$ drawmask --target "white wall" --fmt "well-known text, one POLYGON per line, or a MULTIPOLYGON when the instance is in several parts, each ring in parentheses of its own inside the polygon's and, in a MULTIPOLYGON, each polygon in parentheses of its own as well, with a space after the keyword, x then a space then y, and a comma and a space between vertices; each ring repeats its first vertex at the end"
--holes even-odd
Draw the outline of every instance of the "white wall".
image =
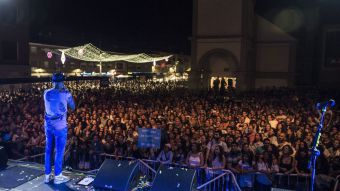
POLYGON ((198 36, 205 35, 211 35, 211 36, 215 35, 219 36, 228 35, 240 35, 242 30, 242 0, 194 0, 198 2, 198 20, 197 24, 198 30, 197 32, 198 36))
POLYGON ((259 72, 288 72, 289 70, 289 65, 291 61, 290 59, 291 57, 291 53, 290 44, 286 43, 284 44, 257 44, 256 47, 256 71, 259 72))
POLYGON ((288 85, 288 80, 286 79, 256 79, 255 86, 255 88, 266 87, 274 87, 272 86, 279 87, 287 87, 288 85))
POLYGON ((256 76, 255 88, 271 86, 284 87, 291 86, 294 82, 294 68, 293 64, 294 64, 295 55, 292 50, 293 46, 289 43, 265 44, 260 43, 256 45, 256 76))
POLYGON ((257 15, 256 20, 257 24, 256 47, 256 73, 255 88, 273 86, 282 87, 291 86, 294 84, 295 76, 296 45, 295 44, 296 40, 291 36, 283 31, 278 27, 272 23, 257 15))
POLYGON ((210 51, 210 50, 219 49, 223 49, 229 51, 234 54, 236 58, 238 63, 240 62, 241 48, 241 39, 235 38, 233 39, 202 39, 198 40, 197 45, 197 51, 196 58, 197 62, 199 62, 203 55, 210 51))

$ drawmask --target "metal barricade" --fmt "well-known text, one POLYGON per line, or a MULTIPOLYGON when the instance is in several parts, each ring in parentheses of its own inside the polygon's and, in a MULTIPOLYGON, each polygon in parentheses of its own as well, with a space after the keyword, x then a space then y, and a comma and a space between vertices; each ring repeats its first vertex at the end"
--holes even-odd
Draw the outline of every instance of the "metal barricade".
POLYGON ((338 187, 340 179, 340 175, 339 174, 336 178, 336 180, 333 191, 337 191, 338 189, 338 187))
POLYGON ((145 179, 151 182, 153 181, 157 173, 157 168, 153 168, 153 165, 154 167, 155 163, 153 163, 148 160, 144 161, 145 160, 138 160, 139 164, 139 169, 141 174, 147 178, 145 179))
POLYGON ((210 168, 204 168, 206 169, 201 168, 201 173, 205 171, 205 177, 200 177, 206 181, 202 182, 198 181, 198 185, 197 190, 212 191, 241 191, 241 189, 238 184, 236 178, 232 172, 228 170, 214 170, 210 168))
POLYGON ((308 191, 310 186, 310 177, 309 175, 299 174, 288 174, 276 173, 278 174, 273 175, 273 187, 276 188, 286 189, 295 190, 304 190, 308 191))
POLYGON ((310 177, 309 175, 297 174, 285 174, 279 173, 273 174, 269 174, 258 172, 251 172, 249 173, 243 173, 235 174, 238 184, 241 188, 241 189, 254 190, 252 191, 261 190, 269 190, 272 188, 291 190, 307 191, 309 190, 310 182, 310 177))

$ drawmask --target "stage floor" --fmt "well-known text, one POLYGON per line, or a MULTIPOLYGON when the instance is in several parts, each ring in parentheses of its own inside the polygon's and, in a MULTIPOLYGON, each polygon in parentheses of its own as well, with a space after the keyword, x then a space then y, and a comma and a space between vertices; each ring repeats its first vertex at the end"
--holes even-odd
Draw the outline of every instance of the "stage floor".
MULTIPOLYGON (((41 175, 16 187, 11 189, 1 188, 0 186, 0 191, 5 191, 9 190, 14 191, 61 191, 82 190, 94 190, 94 189, 90 187, 78 188, 71 189, 66 185, 75 185, 77 184, 72 184, 77 182, 82 178, 86 176, 87 175, 80 173, 76 173, 67 171, 63 171, 63 174, 70 177, 72 179, 68 182, 63 184, 57 185, 53 184, 53 180, 48 184, 44 184, 44 174, 41 175)), ((9 161, 8 164, 9 168, 16 166, 15 167, 29 168, 33 169, 44 170, 44 166, 39 164, 34 163, 18 162, 9 161)), ((7 176, 5 176, 0 177, 0 178, 5 180, 7 176)), ((22 177, 18 177, 19 180, 22 177)))

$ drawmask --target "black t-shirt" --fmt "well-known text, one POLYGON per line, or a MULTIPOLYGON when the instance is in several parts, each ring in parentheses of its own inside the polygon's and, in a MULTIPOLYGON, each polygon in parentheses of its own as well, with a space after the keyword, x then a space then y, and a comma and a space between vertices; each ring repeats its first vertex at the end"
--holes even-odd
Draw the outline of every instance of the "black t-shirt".
POLYGON ((107 142, 103 145, 104 151, 105 153, 109 154, 113 154, 114 148, 112 143, 111 142, 107 142))
POLYGON ((115 146, 117 154, 117 155, 121 156, 124 155, 124 154, 127 149, 127 145, 124 143, 117 142, 115 146))
POLYGON ((125 124, 123 123, 117 123, 115 126, 116 128, 119 127, 123 130, 126 130, 127 129, 125 124))
POLYGON ((136 151, 132 151, 132 157, 134 158, 138 158, 138 159, 142 158, 142 156, 140 152, 138 151, 140 150, 134 150, 136 151))
POLYGON ((95 141, 97 142, 93 141, 90 146, 91 149, 95 152, 101 152, 102 150, 103 145, 102 144, 100 141, 95 141))
POLYGON ((309 160, 309 156, 305 155, 303 158, 301 155, 297 155, 296 158, 297 165, 297 169, 301 172, 307 173, 309 172, 308 165, 309 160))
POLYGON ((324 174, 328 175, 329 173, 329 167, 330 167, 328 162, 326 158, 325 157, 321 155, 321 156, 318 157, 316 163, 316 174, 324 174))
POLYGON ((333 171, 340 171, 340 156, 336 156, 338 157, 335 157, 331 160, 332 168, 333 171))

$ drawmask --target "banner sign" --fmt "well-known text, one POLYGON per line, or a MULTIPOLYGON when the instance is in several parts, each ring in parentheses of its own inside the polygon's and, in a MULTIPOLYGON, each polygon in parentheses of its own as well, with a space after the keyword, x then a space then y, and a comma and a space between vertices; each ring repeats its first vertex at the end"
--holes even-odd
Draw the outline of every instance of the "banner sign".
POLYGON ((161 130, 159 129, 141 128, 138 128, 138 148, 160 148, 161 138, 161 130))

